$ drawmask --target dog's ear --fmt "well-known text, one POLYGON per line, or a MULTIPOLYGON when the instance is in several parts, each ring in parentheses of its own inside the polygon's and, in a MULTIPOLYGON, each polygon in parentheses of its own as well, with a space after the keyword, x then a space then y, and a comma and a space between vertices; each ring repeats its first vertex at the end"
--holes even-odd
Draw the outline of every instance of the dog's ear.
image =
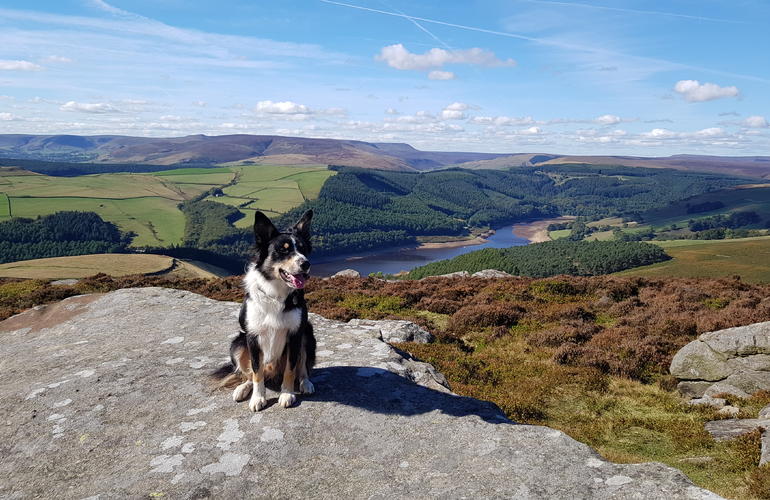
POLYGON ((255 239, 257 248, 267 247, 268 243, 280 233, 275 227, 268 217, 261 212, 255 212, 254 231, 255 239))
POLYGON ((305 212, 299 220, 293 227, 293 231, 309 240, 310 234, 310 226, 313 215, 313 211, 312 209, 305 212))

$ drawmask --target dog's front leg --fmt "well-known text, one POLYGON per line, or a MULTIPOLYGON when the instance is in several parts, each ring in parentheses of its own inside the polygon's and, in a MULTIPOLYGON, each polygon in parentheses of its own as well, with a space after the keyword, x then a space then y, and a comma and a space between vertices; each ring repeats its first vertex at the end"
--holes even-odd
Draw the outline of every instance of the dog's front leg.
POLYGON ((249 405, 251 411, 256 412, 264 409, 267 405, 266 391, 264 377, 264 369, 262 361, 262 354, 258 344, 257 336, 249 335, 247 339, 247 344, 251 358, 252 370, 252 384, 253 388, 249 405))
POLYGON ((282 407, 287 408, 293 405, 296 401, 296 397, 293 392, 295 383, 295 373, 289 356, 287 356, 283 376, 281 388, 281 392, 279 396, 278 404, 282 407))

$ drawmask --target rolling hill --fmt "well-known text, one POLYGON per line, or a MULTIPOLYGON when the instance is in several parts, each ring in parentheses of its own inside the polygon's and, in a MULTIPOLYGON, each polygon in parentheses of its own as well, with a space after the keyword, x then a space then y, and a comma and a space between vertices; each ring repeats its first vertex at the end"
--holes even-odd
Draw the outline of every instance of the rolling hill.
POLYGON ((544 166, 549 165, 574 165, 578 164, 676 169, 686 171, 709 172, 759 178, 770 179, 770 156, 732 157, 693 155, 675 155, 667 157, 605 156, 581 156, 544 154, 518 154, 498 157, 490 159, 475 160, 455 165, 460 168, 481 169, 503 169, 513 167, 544 166))
POLYGON ((169 138, 158 138, 105 135, 99 136, 0 134, 0 158, 94 163, 101 164, 174 165, 184 164, 205 165, 226 164, 231 162, 280 165, 337 165, 396 171, 422 171, 454 166, 473 169, 501 169, 517 167, 576 164, 662 168, 710 172, 759 178, 770 178, 770 156, 732 157, 690 155, 678 155, 667 157, 608 156, 580 156, 546 153, 490 153, 422 151, 404 143, 374 143, 350 140, 238 134, 218 136, 195 135, 169 138))
POLYGON ((491 159, 503 155, 487 153, 426 152, 417 150, 407 144, 379 144, 348 140, 252 135, 236 135, 214 136, 196 135, 172 138, 153 138, 120 136, 32 135, 12 134, 0 136, 0 157, 43 160, 107 163, 170 165, 183 163, 198 164, 214 164, 232 162, 251 162, 257 164, 310 165, 331 165, 356 166, 386 170, 413 171, 439 168, 443 166, 467 161, 491 159))

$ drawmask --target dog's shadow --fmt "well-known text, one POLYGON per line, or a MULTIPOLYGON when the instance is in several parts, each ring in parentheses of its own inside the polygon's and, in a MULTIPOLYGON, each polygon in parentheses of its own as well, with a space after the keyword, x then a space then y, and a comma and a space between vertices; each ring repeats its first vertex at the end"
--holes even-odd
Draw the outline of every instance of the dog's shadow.
POLYGON ((438 391, 421 386, 392 372, 380 368, 355 366, 338 366, 314 369, 311 378, 316 390, 313 395, 299 396, 299 401, 306 400, 331 402, 355 407, 376 413, 407 416, 429 413, 438 410, 448 415, 459 417, 475 415, 490 423, 499 424, 511 424, 515 423, 506 418, 498 407, 492 403, 438 391))

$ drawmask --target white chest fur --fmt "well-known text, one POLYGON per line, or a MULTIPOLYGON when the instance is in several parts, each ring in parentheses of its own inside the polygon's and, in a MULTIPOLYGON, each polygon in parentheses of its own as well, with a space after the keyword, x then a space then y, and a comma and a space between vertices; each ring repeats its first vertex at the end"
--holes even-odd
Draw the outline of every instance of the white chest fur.
POLYGON ((264 357, 264 363, 272 363, 280 357, 284 349, 289 332, 297 331, 301 322, 301 312, 298 307, 285 313, 284 306, 285 296, 276 298, 263 292, 264 278, 254 269, 250 267, 244 279, 249 295, 246 311, 246 321, 247 333, 257 336, 259 345, 264 357))

